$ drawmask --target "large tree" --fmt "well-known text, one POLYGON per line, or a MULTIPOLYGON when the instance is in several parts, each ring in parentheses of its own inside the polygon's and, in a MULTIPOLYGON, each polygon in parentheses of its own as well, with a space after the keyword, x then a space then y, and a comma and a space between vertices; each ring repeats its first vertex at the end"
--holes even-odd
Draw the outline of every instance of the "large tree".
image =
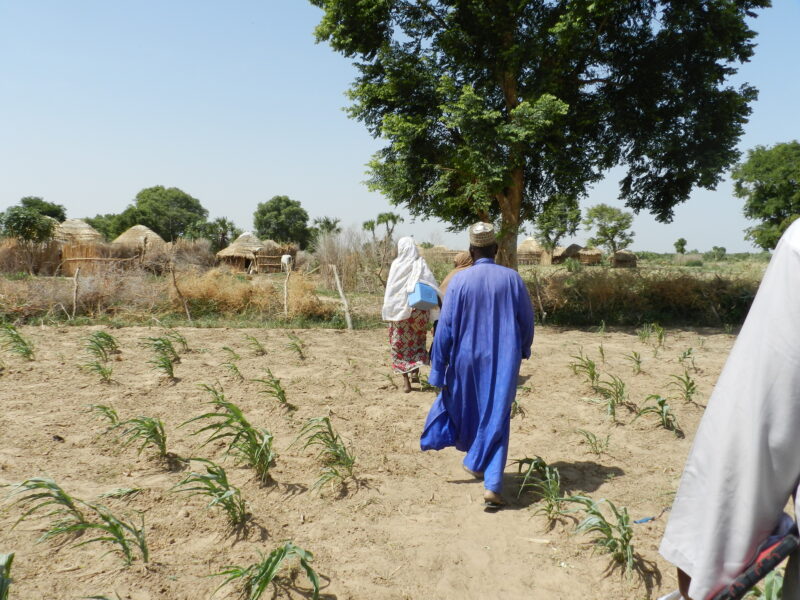
POLYGON ((46 201, 42 197, 29 196, 21 198, 20 205, 25 208, 33 210, 44 216, 48 216, 60 222, 66 221, 66 211, 65 206, 46 201))
POLYGON ((191 238, 204 238, 209 240, 211 244, 211 251, 215 253, 229 246, 231 242, 244 232, 227 218, 222 217, 209 222, 198 222, 188 230, 187 236, 191 238))
POLYGON ((535 224, 534 237, 547 252, 551 253, 562 239, 568 235, 574 235, 581 222, 581 212, 576 198, 567 198, 557 197, 545 204, 536 218, 535 224))
POLYGON ((732 174, 735 185, 735 195, 745 199, 744 213, 747 218, 760 221, 760 223, 746 230, 746 237, 765 250, 773 249, 783 233, 794 220, 800 218, 800 143, 795 141, 775 145, 771 147, 758 146, 748 152, 747 159, 736 167, 732 174))
POLYGON ((618 250, 626 247, 632 243, 635 234, 630 230, 633 220, 633 214, 605 204, 598 204, 588 209, 583 223, 587 230, 595 230, 594 235, 588 239, 588 245, 593 246, 603 246, 612 254, 618 250))
POLYGON ((305 249, 310 239, 311 233, 308 226, 309 215, 302 207, 300 203, 284 195, 278 195, 265 202, 259 203, 254 213, 254 226, 258 237, 286 243, 291 242, 299 244, 301 248, 305 249))
POLYGON ((661 221, 670 221, 676 204, 686 200, 694 186, 714 188, 722 171, 737 159, 736 144, 757 92, 746 84, 737 89, 725 84, 737 65, 752 56, 754 33, 744 20, 756 9, 770 6, 769 0, 611 0, 604 2, 501 0, 309 0, 325 12, 315 34, 347 57, 353 58, 360 73, 351 90, 351 116, 364 122, 372 134, 389 142, 371 161, 371 186, 418 217, 441 217, 457 230, 478 219, 500 221, 500 261, 516 266, 516 237, 521 223, 534 220, 542 205, 556 197, 578 198, 611 167, 622 164, 628 171, 620 183, 620 196, 634 211, 649 210, 661 221))
POLYGON ((5 211, 0 220, 3 235, 15 239, 25 256, 29 273, 33 274, 35 269, 35 258, 37 249, 39 245, 52 239, 58 221, 51 217, 41 214, 34 209, 21 206, 14 206, 5 211))

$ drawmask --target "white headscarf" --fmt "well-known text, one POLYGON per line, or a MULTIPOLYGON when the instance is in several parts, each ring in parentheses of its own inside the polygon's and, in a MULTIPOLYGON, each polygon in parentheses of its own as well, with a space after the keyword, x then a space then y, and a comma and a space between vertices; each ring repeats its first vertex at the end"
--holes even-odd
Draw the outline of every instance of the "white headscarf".
POLYGON ((423 258, 419 254, 413 238, 405 237, 398 240, 398 256, 391 264, 386 287, 382 312, 382 318, 386 321, 401 321, 411 317, 412 308, 408 304, 408 294, 413 291, 418 282, 426 283, 435 289, 441 297, 436 279, 423 258))

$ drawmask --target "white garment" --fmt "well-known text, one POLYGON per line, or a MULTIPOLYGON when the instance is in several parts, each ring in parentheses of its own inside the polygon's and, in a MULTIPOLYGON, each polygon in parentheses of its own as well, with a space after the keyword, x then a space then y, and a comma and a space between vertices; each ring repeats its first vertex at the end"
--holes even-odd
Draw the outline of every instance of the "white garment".
MULTIPOLYGON (((791 494, 795 492, 800 478, 800 221, 796 221, 786 232, 777 246, 746 320, 717 383, 699 427, 687 462, 660 548, 661 555, 691 576, 690 596, 695 600, 704 600, 734 579, 754 557, 756 549, 773 531, 791 494)), ((783 591, 783 600, 799 600, 796 560, 790 560, 783 591)))
POLYGON ((420 256, 414 241, 412 237, 403 237, 398 242, 398 255, 391 265, 387 281, 381 318, 385 321, 401 321, 410 317, 412 310, 408 303, 408 293, 413 292, 416 283, 421 282, 428 284, 436 290, 437 294, 441 297, 436 280, 424 259, 420 256))

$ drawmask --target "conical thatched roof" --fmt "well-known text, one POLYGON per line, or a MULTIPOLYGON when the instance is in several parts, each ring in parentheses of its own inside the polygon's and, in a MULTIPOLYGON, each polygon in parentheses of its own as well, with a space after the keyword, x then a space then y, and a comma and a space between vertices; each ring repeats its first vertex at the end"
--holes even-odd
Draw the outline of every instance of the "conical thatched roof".
POLYGON ((530 237, 525 239, 522 243, 520 243, 517 249, 519 253, 543 253, 543 248, 534 238, 530 237))
POLYGON ((553 253, 553 257, 566 258, 573 257, 577 255, 583 248, 577 244, 572 244, 566 248, 560 246, 555 248, 553 253))
POLYGON ((134 225, 115 239, 112 243, 127 246, 134 246, 138 247, 144 245, 145 243, 149 246, 156 245, 165 244, 165 241, 156 233, 149 228, 143 225, 134 225))
POLYGON ((251 259, 255 259, 255 253, 266 245, 251 232, 245 232, 233 241, 230 246, 218 252, 216 256, 219 258, 234 257, 238 257, 251 259))
POLYGON ((53 238, 57 241, 67 243, 94 243, 104 241, 103 235, 81 219, 68 219, 55 226, 53 238))
POLYGON ((636 260, 636 254, 631 251, 626 249, 622 249, 613 254, 615 258, 622 260, 636 260))
POLYGON ((583 256, 602 256, 602 252, 598 248, 592 247, 588 247, 586 248, 582 248, 578 253, 578 255, 583 256))

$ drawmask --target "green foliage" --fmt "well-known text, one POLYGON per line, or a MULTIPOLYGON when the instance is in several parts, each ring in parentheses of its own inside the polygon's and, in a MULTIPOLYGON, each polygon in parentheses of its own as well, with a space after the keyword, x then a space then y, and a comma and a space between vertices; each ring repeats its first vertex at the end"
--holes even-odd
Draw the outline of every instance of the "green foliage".
POLYGON ((695 362, 695 355, 693 349, 691 347, 681 353, 678 359, 679 363, 685 368, 683 369, 688 369, 687 365, 690 365, 693 370, 698 371, 695 362))
POLYGON ((99 376, 102 383, 112 383, 113 368, 98 360, 94 360, 82 365, 84 369, 99 376))
POLYGON ((253 352, 255 356, 264 356, 268 353, 265 347, 255 336, 246 335, 245 337, 248 342, 248 346, 250 347, 253 352))
POLYGON ((191 472, 172 488, 180 492, 185 492, 191 495, 203 495, 210 498, 209 507, 217 506, 225 512, 229 523, 232 528, 237 528, 244 525, 248 517, 245 503, 238 488, 229 484, 225 469, 209 460, 196 458, 191 460, 202 463, 205 467, 206 473, 191 472))
POLYGON ((111 335, 103 331, 96 331, 89 335, 85 340, 85 349, 88 354, 96 359, 104 362, 109 360, 111 354, 119 353, 119 348, 117 340, 111 335))
POLYGON ((28 361, 35 360, 34 346, 32 342, 24 337, 12 324, 1 324, 0 331, 3 337, 2 348, 10 353, 15 354, 28 361))
POLYGON ((582 374, 586 377, 590 386, 594 387, 598 382, 600 375, 595 362, 587 356, 584 355, 581 347, 578 355, 572 355, 571 358, 573 358, 575 362, 570 363, 573 373, 577 375, 582 374))
POLYGON ((767 574, 763 581, 764 585, 763 590, 757 585, 744 596, 744 600, 751 600, 755 598, 766 600, 781 600, 784 580, 783 574, 779 570, 775 569, 767 574))
POLYGON ((51 519, 44 533, 37 541, 43 541, 54 537, 66 535, 73 536, 87 532, 98 533, 96 537, 76 543, 75 547, 102 542, 111 542, 122 556, 126 565, 130 565, 134 558, 134 550, 138 548, 142 561, 148 563, 149 553, 146 541, 143 518, 139 527, 130 522, 116 516, 101 505, 89 503, 71 496, 52 480, 45 478, 32 478, 15 485, 10 497, 19 496, 14 502, 15 506, 21 507, 24 511, 15 524, 44 509, 49 511, 43 516, 51 519))
POLYGON ((119 436, 124 439, 123 448, 135 443, 139 443, 137 450, 137 454, 141 454, 145 448, 151 447, 156 449, 159 458, 163 459, 167 458, 166 435, 163 423, 161 419, 144 416, 141 416, 121 422, 117 427, 122 430, 119 436))
POLYGON ((166 188, 161 185, 143 189, 137 194, 133 204, 124 211, 138 224, 147 226, 168 242, 174 241, 183 236, 207 218, 208 212, 197 199, 178 188, 166 188))
POLYGON ((634 374, 638 374, 642 372, 641 366, 642 362, 640 352, 633 351, 629 354, 624 356, 625 359, 631 362, 632 368, 634 374))
POLYGON ((616 407, 629 404, 626 389, 626 384, 618 377, 614 375, 610 375, 608 380, 598 380, 594 388, 597 393, 599 393, 606 403, 606 409, 607 413, 612 419, 616 420, 616 407))
POLYGON ((677 254, 685 254, 687 241, 685 238, 681 237, 674 243, 674 247, 677 254))
POLYGON ((292 332, 288 332, 287 335, 290 341, 286 346, 286 348, 294 352, 298 357, 301 361, 305 359, 305 355, 304 351, 305 345, 301 338, 292 332))
POLYGON ((156 370, 160 371, 169 379, 175 379, 174 372, 174 364, 180 361, 180 357, 169 338, 163 336, 161 337, 153 337, 147 338, 142 344, 152 349, 154 353, 154 358, 147 362, 156 370))
POLYGON ((476 220, 501 220, 501 245, 514 244, 520 223, 534 220, 542 205, 558 197, 580 198, 611 166, 626 166, 619 196, 634 210, 651 210, 661 221, 669 221, 674 205, 688 198, 693 186, 713 188, 737 155, 735 147, 755 96, 754 88, 744 85, 736 89, 726 84, 736 65, 752 56, 754 34, 745 18, 757 8, 770 6, 767 0, 723 6, 659 1, 650 6, 618 2, 566 3, 407 2, 403 0, 310 0, 324 11, 315 36, 354 61, 360 74, 350 90, 350 115, 363 122, 372 134, 388 143, 372 160, 370 186, 383 192, 395 205, 405 205, 414 217, 440 217, 459 229, 476 220))
POLYGON ((594 236, 588 240, 588 245, 605 247, 610 254, 628 246, 632 243, 634 234, 630 229, 633 222, 633 214, 604 204, 599 204, 588 209, 583 224, 586 228, 595 230, 594 236))
POLYGON ((286 541, 267 556, 259 553, 260 561, 246 567, 236 566, 229 566, 213 576, 225 576, 225 580, 217 589, 235 581, 240 581, 243 587, 241 597, 247 600, 259 600, 268 586, 272 583, 285 560, 295 557, 299 559, 300 564, 311 584, 313 589, 311 600, 319 600, 319 577, 311 565, 313 555, 299 547, 290 541, 286 541))
POLYGON ((123 499, 128 500, 132 499, 141 493, 144 490, 141 488, 117 488, 97 496, 100 498, 123 499))
POLYGON ((211 251, 215 254, 221 250, 229 246, 232 242, 244 232, 228 219, 223 217, 208 222, 204 221, 197 221, 187 230, 186 237, 191 239, 202 238, 209 240, 211 244, 211 251))
POLYGON ((704 259, 717 262, 725 260, 727 251, 726 252, 726 248, 718 246, 713 246, 710 252, 704 253, 704 259))
POLYGON ((568 500, 582 505, 587 516, 577 525, 576 532, 581 533, 594 534, 592 544, 601 551, 611 554, 613 560, 624 567, 626 573, 630 573, 635 565, 635 554, 632 542, 633 532, 626 507, 619 510, 610 500, 603 499, 597 502, 586 496, 573 496, 568 500), (601 510, 601 503, 605 503, 609 507, 614 518, 614 522, 608 520, 601 510))
POLYGON ((259 393, 275 398, 282 407, 290 411, 296 410, 296 406, 288 402, 284 388, 281 385, 280 380, 275 377, 270 369, 266 367, 265 372, 266 374, 264 378, 260 379, 253 379, 254 382, 262 383, 266 388, 262 390, 259 393))
POLYGON ((575 431, 582 436, 587 444, 590 452, 598 456, 607 453, 610 441, 610 434, 606 435, 604 440, 598 438, 596 434, 582 429, 578 429, 575 431))
POLYGON ((52 238, 57 222, 53 219, 42 215, 36 210, 19 206, 12 206, 2 216, 3 235, 14 238, 26 243, 37 244, 48 241, 52 238))
POLYGON ((8 554, 0 554, 0 600, 9 600, 10 597, 9 592, 11 584, 13 581, 11 577, 11 570, 15 553, 10 553, 8 554))
POLYGON ((800 216, 800 142, 794 141, 776 144, 772 147, 758 146, 748 151, 747 159, 733 169, 732 176, 736 196, 745 199, 744 213, 747 218, 760 222, 746 230, 746 237, 765 250, 774 249, 780 237, 790 224, 800 216))
POLYGON ((685 370, 683 375, 674 375, 669 376, 674 380, 670 382, 669 386, 674 388, 682 399, 687 403, 691 403, 695 394, 697 393, 697 389, 696 382, 692 379, 687 370, 685 370))
POLYGON ((228 354, 228 360, 222 363, 222 366, 229 370, 234 377, 240 381, 244 381, 244 377, 240 371, 235 361, 241 358, 234 350, 227 346, 225 346, 221 349, 228 354))
POLYGON ((684 435, 678 423, 677 418, 671 409, 666 399, 657 394, 647 396, 646 402, 653 400, 654 404, 644 406, 638 410, 635 420, 644 415, 649 414, 655 414, 659 419, 661 427, 673 432, 677 437, 682 438, 684 435))
POLYGON ((107 420, 109 424, 109 429, 115 428, 121 423, 117 412, 111 405, 88 405, 88 412, 94 413, 95 418, 107 420))
POLYGON ((328 483, 335 484, 345 484, 348 479, 355 479, 353 468, 355 461, 355 455, 345 444, 341 437, 334 430, 328 417, 311 418, 304 426, 293 444, 302 439, 304 440, 303 449, 313 446, 321 447, 317 457, 323 464, 319 477, 313 486, 314 489, 321 488, 328 483))
POLYGON ((308 214, 298 201, 293 200, 284 195, 280 195, 258 204, 253 216, 256 235, 262 239, 268 239, 283 243, 296 243, 304 250, 312 236, 308 226, 308 214))
POLYGON ((171 328, 166 328, 163 337, 170 341, 174 345, 175 344, 179 345, 182 352, 189 352, 190 350, 188 343, 186 339, 181 333, 176 330, 171 328))
POLYGON ((532 458, 517 459, 511 462, 512 465, 516 465, 518 469, 517 475, 520 481, 517 497, 518 499, 524 492, 528 488, 535 485, 537 479, 540 480, 544 478, 548 464, 539 456, 532 458))
POLYGON ((208 432, 210 436, 203 442, 203 446, 213 442, 220 441, 227 444, 226 455, 233 455, 237 462, 247 464, 255 470, 260 480, 265 483, 270 480, 269 470, 274 463, 276 456, 272 449, 273 435, 265 429, 256 429, 248 422, 239 406, 226 400, 223 388, 202 384, 200 387, 209 393, 213 399, 209 402, 214 410, 191 419, 183 423, 181 427, 197 421, 203 420, 209 423, 191 434, 196 435, 208 432))
POLYGON ((66 208, 62 205, 46 201, 40 197, 29 196, 21 198, 20 204, 23 208, 35 211, 41 215, 49 217, 59 222, 66 220, 66 208))
POLYGON ((552 253, 562 239, 567 236, 574 236, 581 222, 581 214, 577 197, 566 197, 558 195, 544 204, 540 213, 536 216, 535 223, 534 237, 545 250, 552 253))

